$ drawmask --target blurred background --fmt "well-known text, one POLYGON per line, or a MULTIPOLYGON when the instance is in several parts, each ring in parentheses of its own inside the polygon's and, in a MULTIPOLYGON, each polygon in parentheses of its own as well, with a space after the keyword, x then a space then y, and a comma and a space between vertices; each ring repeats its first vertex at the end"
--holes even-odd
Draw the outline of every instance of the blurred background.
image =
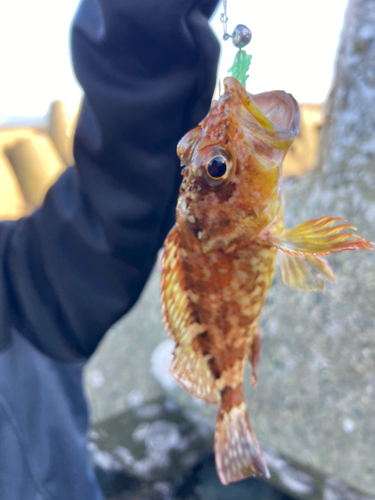
MULTIPOLYGON (((214 468, 212 450, 215 410, 183 393, 167 374, 172 346, 163 329, 159 303, 159 268, 155 270, 138 304, 125 319, 113 326, 86 369, 87 393, 91 403, 93 428, 90 437, 90 452, 102 487, 109 499, 217 500, 226 499, 282 500, 293 499, 324 500, 375 499, 375 423, 374 312, 370 297, 374 297, 374 281, 367 282, 374 269, 373 256, 338 257, 334 268, 342 285, 304 298, 283 289, 278 275, 263 315, 263 349, 258 390, 248 390, 248 407, 273 477, 268 483, 253 479, 225 488, 219 484, 214 468), (290 312, 294 303, 300 314, 290 312)), ((247 88, 251 93, 281 89, 293 94, 301 106, 301 131, 284 163, 287 205, 291 222, 323 215, 345 216, 358 227, 366 238, 373 239, 374 197, 375 118, 375 71, 373 67, 375 40, 375 2, 371 0, 351 0, 343 37, 342 62, 335 60, 348 0, 228 0, 229 34, 239 22, 248 25, 254 34, 247 51, 253 56, 247 88), (362 145, 364 134, 355 127, 365 113, 372 113, 368 141, 362 145), (337 98, 349 88, 355 96, 353 107, 337 98), (348 154, 341 140, 350 136, 359 149, 348 154), (334 127, 344 120, 349 129, 334 127)), ((41 205, 47 189, 67 166, 74 165, 72 146, 81 93, 70 66, 69 27, 79 0, 54 1, 44 0, 14 0, 0 3, 0 68, 0 219, 17 219, 41 205)), ((236 51, 230 40, 223 44, 218 78, 222 81, 232 64, 236 51)), ((221 4, 211 24, 222 41, 221 4)))

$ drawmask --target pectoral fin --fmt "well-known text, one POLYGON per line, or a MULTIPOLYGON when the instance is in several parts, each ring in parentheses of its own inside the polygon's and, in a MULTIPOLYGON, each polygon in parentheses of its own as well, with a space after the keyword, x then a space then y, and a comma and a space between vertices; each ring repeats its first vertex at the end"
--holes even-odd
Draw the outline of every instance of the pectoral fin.
POLYGON ((372 243, 357 235, 350 232, 341 232, 345 230, 356 230, 353 226, 343 223, 346 219, 329 217, 324 217, 308 221, 290 230, 286 230, 278 235, 270 233, 266 234, 264 238, 279 249, 278 256, 278 262, 280 266, 284 283, 289 286, 301 290, 318 290, 324 288, 324 283, 327 279, 335 281, 334 275, 327 262, 320 256, 348 250, 357 250, 361 248, 372 249, 372 243))
POLYGON ((335 253, 348 250, 357 250, 361 248, 365 248, 372 249, 372 243, 359 236, 349 232, 342 233, 343 230, 355 230, 355 227, 345 224, 333 225, 337 222, 347 222, 343 218, 323 217, 321 218, 308 221, 290 230, 286 230, 280 235, 267 234, 266 239, 283 252, 293 256, 305 257, 307 255, 313 256, 320 255, 326 255, 330 253, 335 253))

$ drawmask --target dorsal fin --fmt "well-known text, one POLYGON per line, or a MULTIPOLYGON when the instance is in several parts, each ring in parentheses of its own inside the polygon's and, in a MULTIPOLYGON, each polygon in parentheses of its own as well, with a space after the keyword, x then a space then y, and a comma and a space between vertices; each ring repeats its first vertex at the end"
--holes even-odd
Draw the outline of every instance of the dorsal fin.
POLYGON ((166 246, 162 260, 162 277, 161 281, 162 293, 162 302, 165 313, 164 318, 168 330, 176 344, 174 351, 174 358, 170 367, 170 373, 181 386, 194 396, 212 403, 220 402, 220 394, 216 387, 215 379, 208 365, 210 357, 209 353, 203 353, 201 349, 201 343, 194 340, 206 334, 204 325, 200 324, 195 313, 192 294, 188 289, 183 263, 183 259, 187 257, 186 253, 181 244, 181 237, 178 226, 174 225, 165 242, 166 246))

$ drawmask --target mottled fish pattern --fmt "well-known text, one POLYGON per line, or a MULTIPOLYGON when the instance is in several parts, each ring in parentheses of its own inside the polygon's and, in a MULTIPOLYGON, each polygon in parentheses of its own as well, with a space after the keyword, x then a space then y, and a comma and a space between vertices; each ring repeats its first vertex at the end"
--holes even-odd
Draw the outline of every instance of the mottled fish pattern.
POLYGON ((284 282, 297 289, 314 290, 323 288, 325 279, 335 280, 332 272, 321 255, 341 251, 372 247, 361 237, 341 230, 354 229, 339 218, 325 217, 307 222, 289 231, 284 228, 281 167, 283 159, 299 129, 299 111, 297 103, 291 95, 279 91, 250 95, 235 78, 226 78, 225 91, 218 101, 214 101, 207 117, 180 141, 177 151, 181 161, 183 177, 176 212, 176 224, 167 237, 162 262, 162 300, 167 327, 175 343, 170 372, 177 382, 192 395, 210 403, 220 403, 215 434, 215 457, 218 474, 223 485, 257 474, 268 478, 269 472, 252 429, 245 405, 243 391, 243 369, 248 359, 253 367, 252 381, 256 386, 259 351, 259 317, 273 279, 277 254, 284 282))

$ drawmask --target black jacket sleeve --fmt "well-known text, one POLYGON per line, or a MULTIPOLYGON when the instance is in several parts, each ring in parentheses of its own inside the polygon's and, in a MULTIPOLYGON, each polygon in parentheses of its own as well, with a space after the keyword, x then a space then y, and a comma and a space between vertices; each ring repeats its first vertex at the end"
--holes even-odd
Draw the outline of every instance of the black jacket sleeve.
POLYGON ((14 326, 38 348, 51 357, 64 361, 78 361, 86 359, 94 350, 108 328, 134 304, 145 284, 165 235, 173 223, 174 211, 180 178, 179 165, 175 151, 177 142, 188 129, 196 126, 208 111, 216 77, 219 45, 208 24, 208 20, 217 4, 216 0, 84 0, 76 16, 72 30, 72 49, 74 68, 85 95, 75 137, 74 152, 77 166, 66 171, 48 192, 43 206, 28 217, 15 222, 5 222, 0 225, 0 349, 11 342, 11 331, 14 326))

